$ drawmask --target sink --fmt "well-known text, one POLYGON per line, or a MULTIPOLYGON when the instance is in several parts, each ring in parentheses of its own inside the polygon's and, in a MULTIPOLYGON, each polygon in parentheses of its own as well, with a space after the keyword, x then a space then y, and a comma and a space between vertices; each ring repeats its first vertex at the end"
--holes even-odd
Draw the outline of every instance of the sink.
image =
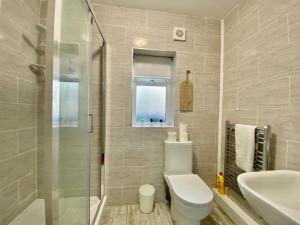
POLYGON ((240 189, 243 195, 247 201, 262 218, 271 225, 300 225, 300 172, 285 170, 275 170, 273 171, 269 171, 249 172, 241 174, 237 178, 240 189))

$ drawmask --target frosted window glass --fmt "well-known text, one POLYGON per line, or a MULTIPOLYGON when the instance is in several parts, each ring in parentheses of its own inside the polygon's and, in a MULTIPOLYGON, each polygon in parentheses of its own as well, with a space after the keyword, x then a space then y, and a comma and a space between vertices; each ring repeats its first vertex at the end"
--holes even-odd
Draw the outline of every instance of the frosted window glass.
POLYGON ((150 122, 152 118, 152 122, 166 122, 166 87, 164 86, 136 86, 137 90, 136 91, 136 122, 150 122))
POLYGON ((53 86, 53 126, 56 127, 78 127, 78 92, 79 84, 76 82, 63 82, 55 80, 54 79, 53 86))

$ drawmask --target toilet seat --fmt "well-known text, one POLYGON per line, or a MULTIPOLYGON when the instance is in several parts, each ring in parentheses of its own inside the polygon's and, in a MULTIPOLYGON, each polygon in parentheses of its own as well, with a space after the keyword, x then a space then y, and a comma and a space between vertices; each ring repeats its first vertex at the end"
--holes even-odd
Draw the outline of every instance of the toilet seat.
POLYGON ((192 174, 188 174, 186 175, 171 175, 167 176, 167 178, 172 189, 176 197, 181 201, 190 206, 199 208, 202 207, 208 207, 213 199, 213 194, 211 190, 202 180, 198 175, 192 174))

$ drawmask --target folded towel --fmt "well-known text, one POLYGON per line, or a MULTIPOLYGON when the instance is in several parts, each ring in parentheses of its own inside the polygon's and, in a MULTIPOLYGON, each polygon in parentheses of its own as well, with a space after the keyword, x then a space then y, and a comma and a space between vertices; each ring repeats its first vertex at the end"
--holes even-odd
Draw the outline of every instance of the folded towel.
POLYGON ((236 163, 238 167, 247 172, 251 171, 253 170, 253 166, 255 150, 255 131, 256 127, 248 125, 236 124, 235 127, 235 136, 236 156, 236 163))

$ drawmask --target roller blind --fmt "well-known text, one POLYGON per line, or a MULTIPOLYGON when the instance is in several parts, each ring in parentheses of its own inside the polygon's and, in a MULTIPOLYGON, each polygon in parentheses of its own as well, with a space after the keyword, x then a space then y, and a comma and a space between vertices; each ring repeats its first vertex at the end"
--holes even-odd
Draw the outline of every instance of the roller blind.
POLYGON ((172 62, 171 58, 165 57, 147 56, 139 55, 135 55, 134 58, 133 66, 134 70, 134 76, 153 77, 163 77, 170 78, 172 74, 172 62))

